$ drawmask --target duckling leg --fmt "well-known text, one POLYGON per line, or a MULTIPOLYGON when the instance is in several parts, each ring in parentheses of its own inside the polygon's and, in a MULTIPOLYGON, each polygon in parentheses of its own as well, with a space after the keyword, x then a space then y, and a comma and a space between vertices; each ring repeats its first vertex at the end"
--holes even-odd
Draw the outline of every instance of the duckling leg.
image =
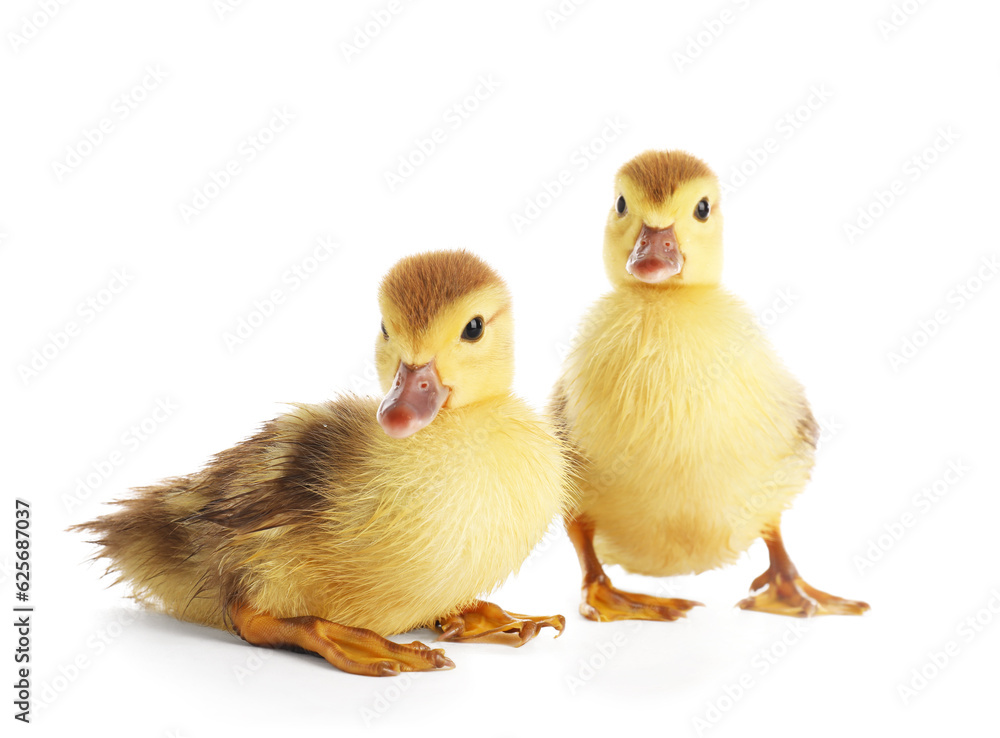
POLYGON ((236 633, 250 644, 264 647, 298 649, 317 653, 338 669, 354 674, 369 676, 396 676, 402 671, 429 671, 454 668, 454 664, 441 649, 431 649, 422 643, 398 644, 388 640, 369 630, 345 626, 313 616, 285 618, 277 618, 248 606, 238 603, 230 607, 230 614, 236 633))
POLYGON ((658 597, 621 591, 614 587, 605 573, 593 547, 594 524, 584 516, 566 518, 567 530, 577 552, 583 574, 583 601, 580 606, 580 612, 584 617, 595 621, 640 620, 672 621, 685 616, 688 610, 703 603, 689 600, 658 597))
POLYGON ((561 615, 536 617, 507 612, 495 604, 483 601, 478 601, 458 613, 436 620, 433 626, 440 634, 437 641, 471 642, 490 643, 520 647, 537 635, 541 628, 548 626, 553 627, 557 632, 557 638, 565 628, 565 618, 561 615))
POLYGON ((743 609, 799 617, 828 614, 845 615, 860 615, 871 608, 866 602, 840 598, 814 588, 802 579, 784 547, 778 524, 765 528, 763 535, 770 557, 769 569, 751 583, 751 592, 760 592, 739 602, 738 606, 743 609))

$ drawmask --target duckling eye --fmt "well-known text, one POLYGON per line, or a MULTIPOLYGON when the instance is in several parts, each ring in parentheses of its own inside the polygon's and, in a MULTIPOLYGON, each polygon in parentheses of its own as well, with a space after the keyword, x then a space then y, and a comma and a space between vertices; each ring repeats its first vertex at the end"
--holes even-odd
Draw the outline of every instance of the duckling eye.
POLYGON ((389 335, 383 321, 381 324, 381 331, 385 340, 389 340, 389 335))
POLYGON ((627 212, 627 207, 626 202, 623 195, 619 195, 615 207, 616 211, 619 216, 624 216, 627 212))
POLYGON ((461 335, 462 340, 473 342, 478 341, 482 336, 484 332, 485 324, 482 317, 478 316, 470 320, 465 327, 461 335))
POLYGON ((703 198, 697 203, 694 215, 698 220, 703 222, 706 221, 710 213, 710 205, 707 198, 703 198))

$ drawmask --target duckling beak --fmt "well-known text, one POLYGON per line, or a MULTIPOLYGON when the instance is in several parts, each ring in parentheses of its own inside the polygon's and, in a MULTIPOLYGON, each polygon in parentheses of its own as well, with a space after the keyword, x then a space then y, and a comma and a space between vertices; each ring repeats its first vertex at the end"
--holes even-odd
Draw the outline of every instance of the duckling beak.
POLYGON ((665 229, 652 229, 644 223, 627 261, 626 270, 637 279, 643 282, 653 284, 662 282, 679 273, 683 267, 684 259, 679 250, 676 236, 672 225, 665 229))
POLYGON ((386 395, 377 412, 378 421, 386 433, 393 438, 401 439, 412 435, 432 422, 448 397, 450 390, 440 382, 433 360, 419 367, 413 367, 401 361, 398 368, 392 387, 386 395))

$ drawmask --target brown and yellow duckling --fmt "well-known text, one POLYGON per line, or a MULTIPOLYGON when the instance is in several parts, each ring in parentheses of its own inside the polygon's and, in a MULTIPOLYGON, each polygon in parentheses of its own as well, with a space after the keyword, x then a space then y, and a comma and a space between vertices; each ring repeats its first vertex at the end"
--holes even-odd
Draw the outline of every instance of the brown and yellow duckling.
POLYGON ((375 352, 385 399, 345 397, 319 405, 302 405, 266 424, 255 436, 217 455, 203 471, 142 489, 118 511, 77 527, 95 533, 119 580, 130 582, 137 600, 183 620, 233 630, 252 645, 312 650, 343 671, 370 676, 454 667, 442 651, 419 643, 397 644, 383 637, 423 626, 435 628, 443 641, 482 641, 522 645, 546 625, 562 632, 563 616, 531 617, 507 612, 477 598, 499 586, 521 564, 566 503, 565 462, 548 424, 512 393, 512 323, 510 295, 502 279, 480 259, 465 252, 435 252, 402 259, 385 277, 379 293, 383 321, 375 352))

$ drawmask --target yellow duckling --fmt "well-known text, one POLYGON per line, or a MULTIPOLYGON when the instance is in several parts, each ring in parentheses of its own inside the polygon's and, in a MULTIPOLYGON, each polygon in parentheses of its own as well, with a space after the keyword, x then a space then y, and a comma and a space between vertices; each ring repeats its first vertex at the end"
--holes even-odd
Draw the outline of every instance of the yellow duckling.
POLYGON ((498 586, 519 567, 566 502, 565 465, 560 446, 543 420, 512 393, 512 307, 506 285, 486 263, 465 252, 435 252, 402 259, 385 277, 379 293, 383 321, 375 352, 385 399, 346 397, 319 405, 302 405, 264 425, 256 435, 216 456, 203 471, 140 490, 115 513, 77 527, 98 534, 101 551, 140 601, 183 620, 233 630, 252 645, 312 650, 343 671, 371 676, 454 667, 442 651, 418 643, 396 644, 381 637, 423 626, 437 628, 443 641, 484 641, 522 645, 546 625, 562 632, 564 617, 531 617, 510 613, 476 598, 498 586))
POLYGON ((753 582, 751 592, 762 591, 738 603, 741 608, 797 616, 863 613, 869 605, 817 591, 801 579, 783 546, 779 528, 781 513, 808 482, 819 430, 799 384, 782 365, 745 305, 721 288, 722 228, 717 177, 701 160, 680 151, 648 151, 625 164, 617 174, 613 205, 606 224, 603 262, 614 289, 591 307, 553 395, 552 412, 578 463, 582 499, 566 525, 583 567, 583 615, 594 620, 673 620, 700 603, 626 593, 612 587, 600 562, 620 564, 629 571, 655 576, 699 573, 734 561, 757 539, 763 536, 770 554, 770 568, 753 582))

